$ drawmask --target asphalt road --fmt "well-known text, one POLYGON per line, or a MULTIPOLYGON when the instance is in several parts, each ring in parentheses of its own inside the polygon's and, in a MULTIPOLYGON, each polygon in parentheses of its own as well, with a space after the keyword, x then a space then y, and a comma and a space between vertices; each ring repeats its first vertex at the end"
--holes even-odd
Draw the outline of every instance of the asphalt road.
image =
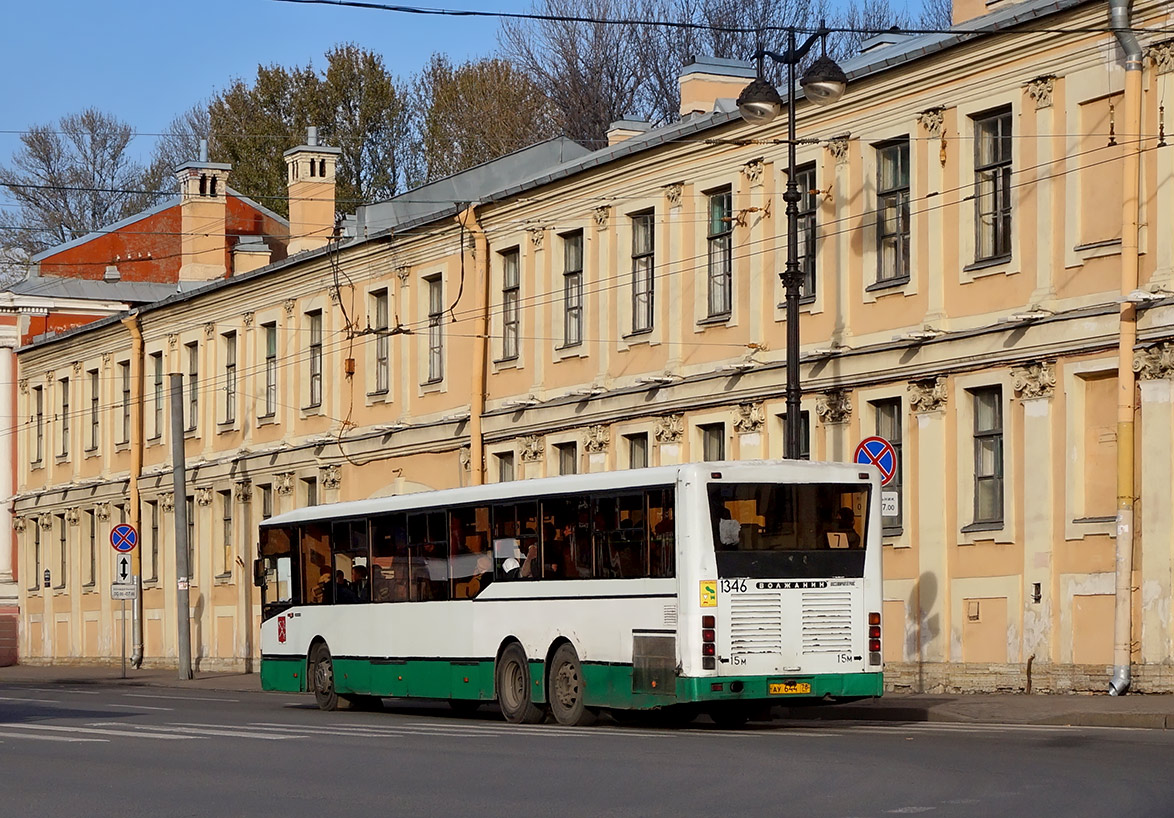
POLYGON ((397 705, 384 712, 319 712, 307 696, 76 685, 48 687, 6 685, 0 691, 0 816, 88 816, 504 816, 788 816, 849 818, 918 814, 956 818, 975 816, 1174 816, 1174 731, 1110 728, 844 722, 777 722, 729 732, 703 722, 678 730, 600 724, 589 728, 506 725, 491 710, 461 718, 443 706, 397 705))

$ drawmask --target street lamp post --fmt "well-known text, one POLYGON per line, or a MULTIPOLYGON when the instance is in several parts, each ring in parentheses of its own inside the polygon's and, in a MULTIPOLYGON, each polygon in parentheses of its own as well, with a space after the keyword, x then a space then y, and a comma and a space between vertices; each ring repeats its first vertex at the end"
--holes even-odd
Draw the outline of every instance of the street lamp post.
MULTIPOLYGON (((786 325, 785 458, 799 458, 800 405, 799 348, 799 302, 803 276, 798 257, 798 205, 802 197, 796 181, 795 69, 816 42, 826 43, 827 29, 821 28, 796 47, 796 28, 787 28, 788 46, 783 54, 763 49, 755 54, 758 76, 742 92, 737 101, 741 118, 753 124, 765 124, 776 118, 781 111, 782 101, 776 89, 763 78, 763 61, 765 57, 787 66, 788 154, 787 182, 783 196, 787 223, 787 255, 784 269, 780 276, 784 287, 786 325)), ((800 81, 807 99, 819 105, 832 105, 844 94, 848 80, 840 66, 823 53, 804 73, 800 81)))

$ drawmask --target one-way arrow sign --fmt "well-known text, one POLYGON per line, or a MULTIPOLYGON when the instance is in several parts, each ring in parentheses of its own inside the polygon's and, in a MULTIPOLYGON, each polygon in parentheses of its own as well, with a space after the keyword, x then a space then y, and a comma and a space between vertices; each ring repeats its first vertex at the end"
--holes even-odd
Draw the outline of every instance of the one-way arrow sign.
POLYGON ((131 561, 129 556, 124 554, 119 556, 116 560, 115 567, 115 577, 114 582, 117 584, 133 584, 134 577, 131 571, 131 561))

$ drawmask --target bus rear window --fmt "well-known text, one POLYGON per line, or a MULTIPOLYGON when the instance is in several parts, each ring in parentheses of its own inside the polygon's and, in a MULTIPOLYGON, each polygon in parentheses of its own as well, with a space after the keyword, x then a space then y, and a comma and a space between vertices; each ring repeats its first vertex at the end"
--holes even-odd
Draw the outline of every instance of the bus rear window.
POLYGON ((785 578, 863 577, 869 486, 862 484, 753 484, 711 483, 709 490, 712 535, 719 577, 785 578))

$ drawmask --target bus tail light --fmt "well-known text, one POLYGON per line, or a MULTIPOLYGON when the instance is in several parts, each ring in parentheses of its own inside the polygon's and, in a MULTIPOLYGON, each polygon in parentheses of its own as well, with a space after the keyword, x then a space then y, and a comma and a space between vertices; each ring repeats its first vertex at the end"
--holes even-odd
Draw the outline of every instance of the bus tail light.
POLYGON ((879 612, 870 612, 868 615, 868 638, 869 664, 873 666, 877 666, 882 664, 881 648, 881 616, 879 612))
POLYGON ((702 643, 701 648, 703 669, 712 670, 716 668, 716 649, 715 645, 716 639, 716 617, 712 615, 702 615, 702 643))

